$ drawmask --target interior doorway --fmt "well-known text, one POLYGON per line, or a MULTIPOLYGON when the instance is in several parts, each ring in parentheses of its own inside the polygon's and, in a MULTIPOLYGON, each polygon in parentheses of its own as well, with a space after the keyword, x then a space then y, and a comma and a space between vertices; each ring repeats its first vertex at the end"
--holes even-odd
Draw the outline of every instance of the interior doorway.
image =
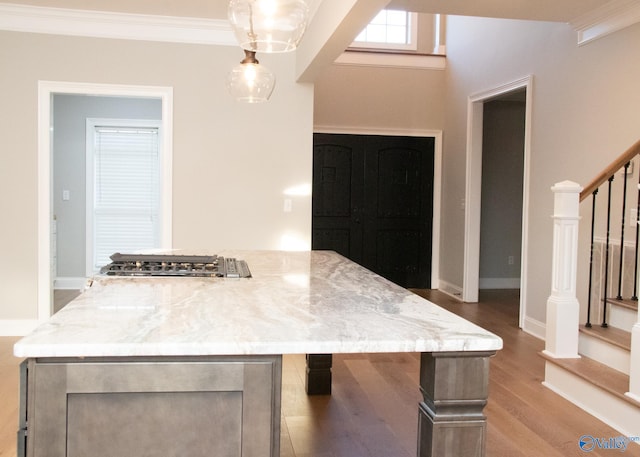
POLYGON ((500 96, 484 103, 481 208, 479 289, 519 289, 521 277, 520 273, 522 244, 522 212, 525 110, 526 110, 526 91, 523 89, 500 96))
MULTIPOLYGON (((484 104, 503 97, 524 94, 524 129, 522 151, 523 156, 522 167, 522 184, 521 227, 519 261, 520 278, 519 282, 520 294, 520 310, 519 326, 523 327, 526 314, 527 282, 528 220, 531 120, 532 77, 529 76, 478 94, 470 96, 468 101, 467 150, 465 207, 465 228, 464 271, 462 299, 466 302, 477 302, 480 288, 480 262, 483 174, 482 176, 483 148, 484 104)), ((512 254, 516 262, 516 255, 511 253, 506 260, 507 264, 512 254)))
POLYGON ((66 94, 111 97, 125 97, 146 99, 151 98, 160 100, 162 117, 161 115, 163 157, 161 174, 162 186, 162 200, 161 223, 162 229, 161 244, 163 248, 170 248, 172 239, 171 224, 172 209, 171 205, 172 185, 172 138, 173 94, 171 87, 108 85, 100 84, 40 81, 38 88, 38 320, 47 319, 52 314, 54 302, 53 298, 54 274, 53 264, 55 243, 55 228, 53 208, 53 148, 51 131, 53 124, 53 98, 55 94, 66 94))

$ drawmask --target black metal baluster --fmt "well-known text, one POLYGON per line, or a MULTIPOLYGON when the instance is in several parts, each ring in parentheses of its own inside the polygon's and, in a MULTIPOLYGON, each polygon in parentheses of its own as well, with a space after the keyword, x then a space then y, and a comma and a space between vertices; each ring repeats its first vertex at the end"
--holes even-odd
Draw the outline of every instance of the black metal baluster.
POLYGON ((624 246, 625 222, 627 194, 627 174, 630 163, 630 161, 624 165, 623 186, 622 208, 621 227, 620 251, 619 260, 619 271, 618 282, 617 299, 622 301, 622 296, 621 291, 622 285, 624 246))
POLYGON ((585 326, 589 328, 593 326, 590 321, 592 290, 593 262, 594 250, 595 217, 596 211, 596 197, 598 193, 598 188, 592 192, 592 210, 591 227, 590 254, 589 273, 588 292, 587 315, 587 321, 585 326))
POLYGON ((639 242, 640 236, 640 179, 639 177, 638 192, 638 196, 636 212, 636 224, 635 247, 635 254, 634 273, 634 277, 633 294, 631 299, 637 301, 638 299, 637 295, 638 265, 639 242))
POLYGON ((608 181, 608 196, 607 219, 606 234, 605 257, 605 266, 604 285, 603 308, 602 322, 601 327, 605 328, 609 326, 606 321, 606 314, 608 294, 608 284, 609 262, 610 240, 610 230, 611 208, 611 199, 612 183, 614 179, 614 176, 611 176, 608 181))

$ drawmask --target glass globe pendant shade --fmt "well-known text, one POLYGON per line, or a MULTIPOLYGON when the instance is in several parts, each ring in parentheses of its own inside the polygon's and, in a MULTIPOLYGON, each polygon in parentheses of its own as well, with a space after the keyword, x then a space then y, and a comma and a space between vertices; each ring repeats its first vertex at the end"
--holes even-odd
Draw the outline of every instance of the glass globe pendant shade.
POLYGON ((255 52, 245 50, 246 57, 242 60, 240 64, 233 68, 227 77, 227 88, 230 94, 239 102, 252 103, 257 103, 266 102, 271 95, 275 86, 275 75, 265 67, 261 65, 255 57, 255 52))
POLYGON ((306 28, 309 14, 308 7, 304 0, 230 0, 228 8, 228 17, 240 46, 244 49, 252 51, 271 53, 286 52, 295 50, 301 40, 306 28))

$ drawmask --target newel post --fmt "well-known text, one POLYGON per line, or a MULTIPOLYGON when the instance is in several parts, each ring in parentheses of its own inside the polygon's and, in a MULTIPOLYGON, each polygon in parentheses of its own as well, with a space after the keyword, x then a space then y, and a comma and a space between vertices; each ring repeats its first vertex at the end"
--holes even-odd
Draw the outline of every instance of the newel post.
POLYGON ((633 398, 637 401, 640 401, 640 326, 640 310, 639 308, 638 320, 632 328, 632 337, 630 357, 630 381, 629 392, 625 394, 633 398))
MULTIPOLYGON (((629 392, 625 394, 640 402, 640 306, 639 308, 636 322, 633 326, 631 332, 630 370, 629 374, 630 378, 629 392)), ((638 278, 640 281, 640 271, 638 274, 638 278)))
POLYGON ((552 292, 547 302, 546 333, 545 353, 554 358, 578 358, 579 310, 579 304, 576 295, 576 286, 578 247, 579 197, 582 187, 576 183, 569 181, 565 181, 556 184, 551 188, 554 193, 554 220, 552 274, 552 292))
MULTIPOLYGON (((625 394, 640 402, 640 307, 638 307, 638 313, 636 321, 632 328, 631 333, 630 369, 629 375, 630 379, 629 391, 625 394)), ((640 282, 640 270, 638 273, 638 279, 640 282)), ((640 190, 640 183, 637 188, 640 190)))

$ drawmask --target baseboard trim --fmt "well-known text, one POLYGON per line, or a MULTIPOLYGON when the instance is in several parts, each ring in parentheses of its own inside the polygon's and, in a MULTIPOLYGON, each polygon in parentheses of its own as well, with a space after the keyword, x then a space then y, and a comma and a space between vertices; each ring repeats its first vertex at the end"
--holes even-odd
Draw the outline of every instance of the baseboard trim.
POLYGON ((15 336, 19 337, 24 336, 32 332, 39 324, 39 320, 30 320, 26 319, 24 320, 0 320, 0 336, 6 337, 15 336))
POLYGON ((521 278, 479 278, 479 289, 519 289, 521 286, 521 278))
POLYGON ((440 279, 439 282, 439 286, 438 290, 448 295, 457 300, 462 301, 462 288, 458 286, 452 284, 440 279))
POLYGON ((527 316, 524 317, 522 330, 525 332, 535 337, 544 341, 546 340, 546 324, 542 322, 527 316))
POLYGON ((86 288, 87 278, 83 277, 56 277, 54 284, 54 289, 61 290, 82 290, 86 288))

